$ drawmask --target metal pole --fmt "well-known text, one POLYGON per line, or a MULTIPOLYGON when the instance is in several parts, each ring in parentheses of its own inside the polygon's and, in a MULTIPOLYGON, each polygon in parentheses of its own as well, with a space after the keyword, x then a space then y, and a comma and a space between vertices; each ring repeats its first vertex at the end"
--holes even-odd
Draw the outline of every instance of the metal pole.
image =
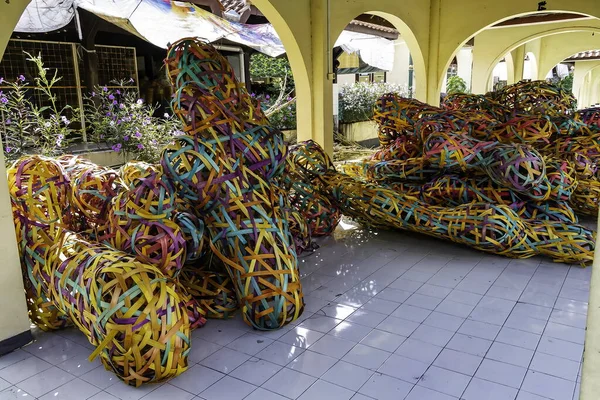
POLYGON ((413 55, 409 54, 409 65, 408 74, 409 72, 408 79, 408 87, 412 98, 413 92, 414 94, 413 85, 413 79, 414 69, 412 56, 413 55))
POLYGON ((80 119, 82 134, 83 143, 87 143, 87 137, 85 120, 83 99, 81 83, 79 67, 76 44, 72 43, 71 45, 74 67, 75 77, 77 89, 77 94, 80 113, 80 119))

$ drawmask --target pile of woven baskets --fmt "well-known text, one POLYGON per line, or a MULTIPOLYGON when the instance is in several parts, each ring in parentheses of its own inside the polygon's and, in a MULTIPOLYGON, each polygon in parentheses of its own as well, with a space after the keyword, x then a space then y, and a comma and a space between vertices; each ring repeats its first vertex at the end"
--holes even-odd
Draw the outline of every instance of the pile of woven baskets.
MULTIPOLYGON (((486 95, 450 95, 440 108, 392 94, 385 95, 378 101, 375 113, 381 147, 371 159, 344 165, 337 171, 321 148, 314 142, 301 143, 291 151, 289 181, 301 193, 304 204, 319 204, 320 215, 337 215, 342 213, 370 226, 406 229, 446 239, 492 253, 521 258, 542 254, 560 262, 586 264, 592 262, 596 233, 578 224, 578 215, 595 215, 598 211, 600 185, 597 164, 600 153, 600 109, 575 111, 575 101, 572 95, 545 82, 529 80, 486 95)), ((322 219, 307 219, 310 226, 322 219)))
POLYGON ((186 370, 191 343, 190 330, 204 325, 207 318, 229 318, 240 308, 246 323, 260 330, 277 329, 301 316, 304 306, 296 255, 311 245, 309 226, 292 204, 282 179, 288 152, 282 133, 269 127, 261 110, 236 79, 229 63, 211 46, 195 39, 183 39, 170 47, 165 63, 174 91, 173 109, 186 128, 164 151, 160 165, 131 162, 116 171, 73 156, 54 158, 30 156, 18 160, 7 172, 31 320, 44 331, 76 325, 96 348, 90 359, 99 356, 103 364, 125 382, 133 386, 170 379, 186 370))

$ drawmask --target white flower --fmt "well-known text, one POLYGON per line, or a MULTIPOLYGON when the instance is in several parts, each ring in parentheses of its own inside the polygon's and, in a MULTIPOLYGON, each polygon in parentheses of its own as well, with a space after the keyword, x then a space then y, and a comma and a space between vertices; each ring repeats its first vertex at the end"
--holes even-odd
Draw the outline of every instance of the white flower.
POLYGON ((164 118, 168 118, 171 116, 167 113, 164 113, 164 118))

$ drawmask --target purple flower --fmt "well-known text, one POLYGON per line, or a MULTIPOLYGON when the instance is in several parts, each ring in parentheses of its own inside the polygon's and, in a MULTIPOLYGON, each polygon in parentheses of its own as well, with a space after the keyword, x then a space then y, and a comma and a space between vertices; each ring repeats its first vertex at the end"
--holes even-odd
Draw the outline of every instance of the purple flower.
POLYGON ((267 101, 268 100, 270 99, 270 95, 267 94, 265 97, 267 101))
POLYGON ((120 120, 119 118, 116 122, 117 124, 121 124, 122 122, 121 118, 120 120))
POLYGON ((144 148, 143 144, 139 144, 138 143, 137 148, 141 150, 142 149, 144 148))
POLYGON ((0 102, 4 104, 7 104, 9 102, 7 98, 3 96, 4 97, 0 97, 0 102))
POLYGON ((2 77, 0 77, 0 84, 4 82, 4 78, 2 77))
POLYGON ((128 141, 129 140, 129 136, 127 135, 126 134, 123 138, 124 141, 128 141))
POLYGON ((113 105, 117 105, 118 103, 115 99, 112 103, 113 105))
POLYGON ((6 121, 6 125, 10 125, 12 122, 12 120, 11 119, 7 119, 6 121))
POLYGON ((115 96, 111 94, 108 96, 109 101, 110 100, 114 100, 115 98, 115 96))
POLYGON ((122 103, 120 103, 119 106, 120 109, 124 109, 125 107, 126 106, 122 103))
POLYGON ((127 82, 129 83, 133 83, 134 81, 134 79, 133 78, 129 78, 131 79, 127 82))
POLYGON ((141 138, 142 136, 141 132, 138 131, 133 135, 137 138, 141 138))
POLYGON ((105 92, 109 91, 107 90, 109 89, 105 86, 101 89, 105 92))
POLYGON ((19 77, 17 79, 20 81, 25 82, 26 78, 25 79, 24 75, 19 75, 19 77))
POLYGON ((113 145, 112 148, 113 151, 118 152, 121 150, 122 146, 119 142, 118 144, 113 145))
POLYGON ((107 111, 106 116, 110 116, 109 117, 112 115, 109 111, 108 113, 107 111))
POLYGON ((7 146, 5 149, 6 152, 9 153, 12 151, 12 148, 7 146))
POLYGON ((91 95, 93 96, 91 97, 95 97, 96 95, 95 91, 92 91, 91 95))
POLYGON ((121 91, 120 90, 116 90, 116 92, 119 96, 121 93, 121 91))
POLYGON ((251 93, 251 97, 253 98, 257 96, 256 95, 255 93, 251 93))

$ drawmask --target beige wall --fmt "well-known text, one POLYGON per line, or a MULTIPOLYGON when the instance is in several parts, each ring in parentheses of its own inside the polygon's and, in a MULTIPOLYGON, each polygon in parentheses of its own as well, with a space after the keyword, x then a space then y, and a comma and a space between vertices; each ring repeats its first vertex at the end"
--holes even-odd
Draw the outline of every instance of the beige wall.
MULTIPOLYGON (((0 327, 0 341, 10 338, 28 330, 30 326, 27 311, 20 262, 15 235, 7 181, 4 157, 0 150, 0 230, 1 234, 0 247, 1 260, 0 277, 0 327)), ((29 1, 11 0, 8 5, 5 1, 0 2, 0 58, 3 54, 11 34, 21 14, 29 1)))

